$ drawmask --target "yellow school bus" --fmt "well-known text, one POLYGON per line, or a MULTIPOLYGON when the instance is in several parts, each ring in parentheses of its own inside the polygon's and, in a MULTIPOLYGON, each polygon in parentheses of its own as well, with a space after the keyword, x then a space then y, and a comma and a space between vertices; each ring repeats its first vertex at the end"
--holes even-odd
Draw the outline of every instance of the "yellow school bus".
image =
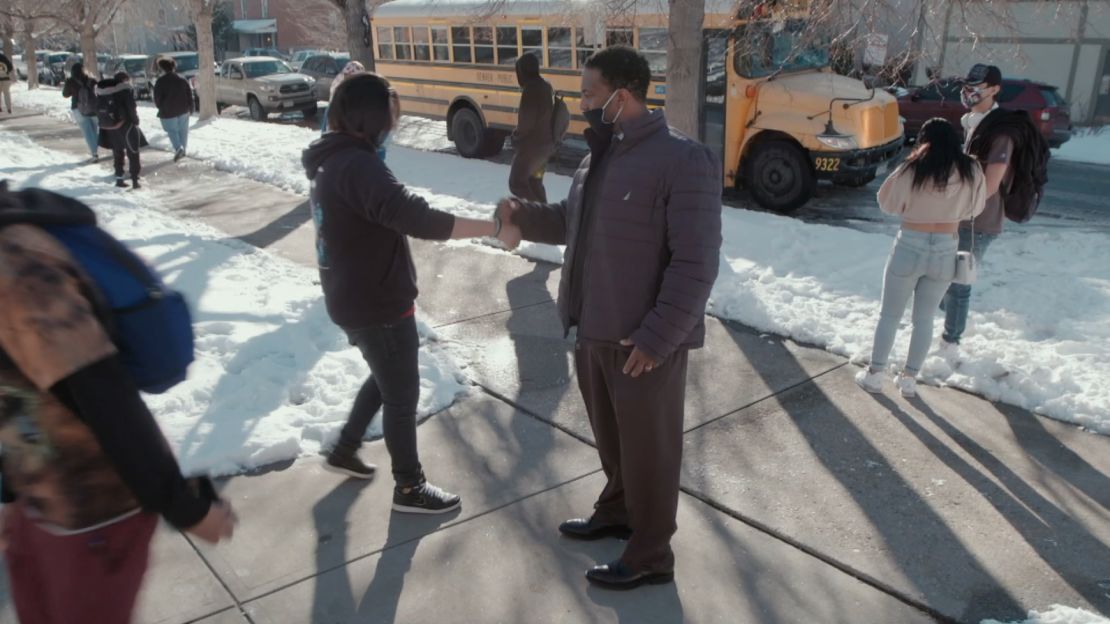
MULTIPOLYGON (((854 187, 868 183, 901 149, 903 130, 896 100, 887 93, 866 88, 862 82, 831 72, 828 47, 807 28, 803 8, 780 0, 758 5, 730 0, 707 0, 703 34, 706 54, 700 139, 721 157, 726 188, 747 188, 760 205, 783 212, 798 208, 810 199, 819 178, 854 187)), ((653 74, 648 106, 663 107, 666 99, 667 0, 628 0, 619 14, 605 14, 601 8, 611 4, 595 0, 396 0, 378 7, 372 20, 377 71, 390 79, 401 96, 405 112, 446 120, 448 135, 464 157, 488 157, 500 151, 509 132, 515 127, 520 95, 514 64, 523 53, 540 57, 542 75, 565 100, 572 113, 571 133, 580 134, 587 126, 579 108, 580 73, 588 57, 602 47, 621 44, 637 48, 648 58, 653 74)))

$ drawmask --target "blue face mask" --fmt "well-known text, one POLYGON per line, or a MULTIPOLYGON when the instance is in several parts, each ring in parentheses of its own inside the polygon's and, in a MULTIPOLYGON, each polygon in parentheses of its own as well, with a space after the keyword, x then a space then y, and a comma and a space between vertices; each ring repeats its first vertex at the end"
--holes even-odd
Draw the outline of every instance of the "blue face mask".
POLYGON ((391 131, 386 131, 381 138, 379 142, 377 150, 377 154, 382 161, 384 162, 386 158, 387 148, 388 143, 391 135, 391 131))

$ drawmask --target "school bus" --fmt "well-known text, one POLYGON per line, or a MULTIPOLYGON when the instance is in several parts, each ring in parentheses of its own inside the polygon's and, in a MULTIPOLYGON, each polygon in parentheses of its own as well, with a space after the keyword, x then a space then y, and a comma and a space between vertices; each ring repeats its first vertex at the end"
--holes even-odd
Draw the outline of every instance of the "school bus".
MULTIPOLYGON (((700 139, 722 158, 725 188, 747 188, 760 205, 781 212, 793 211, 811 198, 818 179, 851 186, 865 185, 902 149, 903 129, 895 97, 830 70, 828 45, 809 31, 803 7, 776 0, 757 5, 729 0, 707 0, 704 24, 705 64, 700 139)), ((534 54, 541 59, 541 72, 572 111, 571 132, 580 134, 587 126, 579 108, 580 74, 588 57, 602 47, 621 44, 638 48, 647 58, 654 74, 647 105, 663 108, 666 96, 667 0, 628 0, 619 15, 606 15, 595 10, 608 4, 595 0, 396 0, 378 7, 372 20, 377 70, 392 81, 407 113, 446 120, 448 135, 462 156, 480 158, 497 154, 515 125, 520 96, 514 65, 521 54, 534 54)))

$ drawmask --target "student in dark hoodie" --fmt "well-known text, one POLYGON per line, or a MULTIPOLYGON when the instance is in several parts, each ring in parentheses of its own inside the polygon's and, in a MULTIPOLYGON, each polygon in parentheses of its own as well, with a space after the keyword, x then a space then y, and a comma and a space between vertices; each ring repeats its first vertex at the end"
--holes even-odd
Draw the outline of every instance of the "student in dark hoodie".
POLYGON ((129 165, 129 172, 134 190, 140 188, 139 178, 141 171, 139 148, 149 145, 139 127, 140 122, 129 76, 126 72, 120 71, 112 78, 101 80, 97 85, 98 115, 101 132, 100 137, 100 146, 111 149, 113 153, 116 186, 122 188, 128 187, 124 177, 124 158, 126 154, 129 165))
POLYGON ((416 414, 420 390, 418 359, 419 338, 413 312, 418 291, 408 237, 436 240, 502 236, 499 220, 490 222, 461 218, 430 208, 427 202, 400 183, 377 154, 400 117, 399 99, 383 77, 364 72, 347 78, 334 94, 328 112, 329 132, 304 151, 302 161, 311 184, 310 203, 317 234, 317 255, 325 302, 331 319, 345 331, 351 344, 359 347, 372 373, 357 395, 350 416, 325 464, 326 469, 356 478, 371 479, 376 467, 363 463, 356 455, 372 417, 382 407, 385 443, 390 454, 395 484, 393 510, 412 513, 446 513, 460 506, 460 498, 427 482, 417 451, 416 414))
POLYGON ((163 74, 156 82, 153 91, 153 97, 161 124, 169 137, 174 154, 174 163, 186 156, 190 115, 193 110, 193 93, 188 81, 176 72, 176 62, 171 58, 158 59, 158 65, 163 74))
POLYGON ((516 66, 518 82, 522 89, 517 126, 511 138, 515 152, 510 173, 509 184, 510 191, 514 196, 531 201, 547 202, 543 181, 544 172, 548 161, 555 151, 555 142, 552 135, 552 120, 554 112, 554 94, 551 85, 541 77, 538 57, 532 54, 525 54, 518 59, 516 66))

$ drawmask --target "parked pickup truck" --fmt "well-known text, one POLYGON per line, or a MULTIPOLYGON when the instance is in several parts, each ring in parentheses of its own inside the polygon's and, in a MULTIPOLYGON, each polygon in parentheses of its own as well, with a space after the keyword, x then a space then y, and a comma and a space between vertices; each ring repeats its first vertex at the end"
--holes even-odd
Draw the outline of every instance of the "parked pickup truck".
POLYGON ((265 120, 269 114, 293 111, 302 111, 306 118, 314 118, 317 113, 317 101, 314 88, 314 78, 294 72, 284 61, 271 57, 244 57, 227 60, 223 63, 216 81, 218 107, 245 106, 249 108, 251 118, 258 121, 265 120))

